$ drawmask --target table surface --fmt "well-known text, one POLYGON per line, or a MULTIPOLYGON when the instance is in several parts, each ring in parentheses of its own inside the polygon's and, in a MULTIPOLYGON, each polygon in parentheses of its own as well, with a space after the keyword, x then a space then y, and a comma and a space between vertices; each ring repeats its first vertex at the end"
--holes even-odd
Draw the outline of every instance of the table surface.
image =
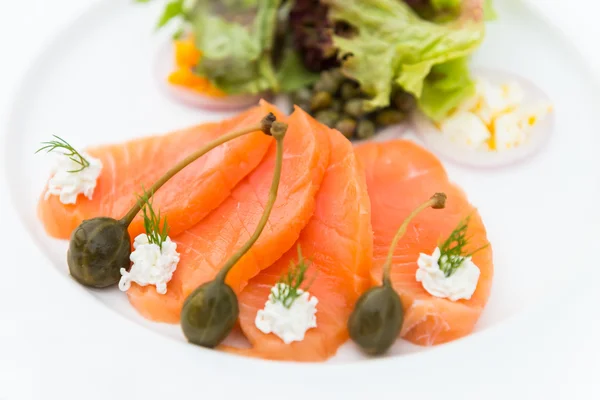
MULTIPOLYGON (((53 288, 45 284, 49 275, 54 274, 48 267, 48 276, 29 276, 26 272, 28 266, 23 264, 15 251, 11 252, 11 242, 25 242, 31 240, 11 211, 11 204, 0 203, 0 220, 5 230, 9 230, 10 238, 5 234, 1 234, 3 255, 0 272, 0 400, 71 398, 99 399, 106 398, 106 392, 96 386, 104 368, 122 368, 132 382, 143 383, 147 378, 135 376, 135 370, 129 370, 127 361, 115 360, 110 344, 123 339, 117 332, 104 332, 105 344, 93 349, 86 348, 83 341, 73 340, 95 334, 103 327, 103 317, 87 314, 85 310, 91 299, 83 298, 74 304, 65 298, 53 296, 53 288), (81 363, 93 356, 93 365, 81 363)), ((507 394, 517 398, 574 399, 600 398, 600 314, 600 290, 582 294, 573 301, 572 313, 556 320, 547 334, 555 336, 556 348, 550 348, 542 354, 531 354, 530 376, 498 376, 490 379, 486 398, 506 398, 507 394), (542 363, 546 365, 543 374, 535 372, 542 363)), ((94 0, 35 0, 31 1, 1 0, 0 5, 0 47, 4 55, 0 64, 0 122, 4 122, 18 76, 40 49, 45 37, 66 23, 90 4, 94 0)), ((530 0, 543 6, 545 11, 564 31, 589 61, 595 71, 600 71, 600 53, 598 49, 600 2, 588 0, 530 0)), ((157 388, 155 395, 163 399, 167 389, 157 388)))

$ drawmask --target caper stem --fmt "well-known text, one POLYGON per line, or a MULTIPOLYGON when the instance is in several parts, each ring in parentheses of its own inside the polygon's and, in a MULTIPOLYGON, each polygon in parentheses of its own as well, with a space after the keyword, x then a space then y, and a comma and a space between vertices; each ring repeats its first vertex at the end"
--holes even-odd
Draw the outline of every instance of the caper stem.
POLYGON ((281 175, 283 159, 283 142, 287 128, 287 124, 276 121, 271 129, 271 134, 276 140, 276 156, 275 165, 272 182, 269 193, 269 196, 262 216, 253 234, 243 246, 227 261, 214 280, 224 282, 228 273, 233 267, 247 252, 255 243, 260 236, 268 220, 275 203, 277 196, 281 175))
POLYGON ((228 133, 215 139, 194 152, 182 160, 170 169, 148 189, 149 196, 142 200, 137 201, 127 214, 119 221, 128 227, 135 217, 151 196, 165 184, 170 179, 184 168, 213 149, 220 145, 244 135, 261 130, 265 133, 270 134, 271 127, 275 120, 275 116, 270 112, 266 117, 262 119, 260 123, 251 125, 236 131, 228 133))
POLYGON ((393 238, 383 269, 383 283, 386 285, 391 285, 390 273, 394 252, 398 242, 406 232, 408 226, 412 219, 416 217, 421 212, 427 208, 430 207, 437 209, 444 208, 445 206, 446 195, 442 193, 437 193, 427 201, 418 206, 404 221, 393 238))

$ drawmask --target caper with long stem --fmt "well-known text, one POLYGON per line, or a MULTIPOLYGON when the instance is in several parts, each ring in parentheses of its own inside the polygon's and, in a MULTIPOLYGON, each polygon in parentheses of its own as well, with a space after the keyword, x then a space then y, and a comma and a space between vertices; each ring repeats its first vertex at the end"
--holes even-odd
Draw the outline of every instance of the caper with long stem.
POLYGON ((437 193, 419 206, 407 217, 393 238, 383 269, 383 281, 381 286, 373 287, 360 296, 348 321, 348 329, 351 339, 365 352, 372 355, 384 354, 391 346, 399 335, 403 322, 404 314, 401 299, 393 288, 390 277, 390 273, 395 247, 404 234, 411 220, 426 208, 440 209, 445 207, 446 195, 442 193, 437 193))
POLYGON ((149 195, 142 200, 138 200, 121 220, 107 217, 99 217, 83 221, 74 231, 71 236, 67 257, 70 274, 80 283, 86 286, 102 288, 116 284, 120 280, 121 268, 129 269, 130 263, 130 257, 131 251, 128 227, 150 197, 175 175, 187 166, 213 149, 224 143, 252 132, 261 131, 271 136, 271 128, 276 118, 270 113, 258 123, 236 131, 228 133, 206 144, 176 164, 154 183, 148 191, 149 195))
POLYGON ((212 348, 216 346, 224 340, 230 332, 238 318, 239 310, 237 296, 231 287, 224 282, 228 273, 256 242, 260 236, 268 220, 277 196, 281 173, 283 158, 283 141, 287 128, 286 124, 279 122, 274 122, 271 131, 272 135, 276 140, 277 144, 275 166, 267 203, 261 218, 253 234, 241 248, 228 259, 214 279, 199 286, 185 300, 181 314, 181 325, 184 334, 189 341, 200 346, 212 348))

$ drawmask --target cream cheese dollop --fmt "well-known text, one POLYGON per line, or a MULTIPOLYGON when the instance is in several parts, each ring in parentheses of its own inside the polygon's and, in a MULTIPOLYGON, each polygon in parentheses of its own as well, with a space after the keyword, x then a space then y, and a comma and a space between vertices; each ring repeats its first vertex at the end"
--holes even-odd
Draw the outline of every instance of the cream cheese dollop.
POLYGON ((58 195, 62 204, 75 204, 80 193, 91 200, 100 174, 103 166, 101 161, 84 152, 80 154, 88 161, 89 165, 82 169, 82 166, 67 156, 63 155, 58 156, 55 164, 52 170, 52 176, 48 183, 48 188, 45 195, 46 200, 51 195, 58 195))
MULTIPOLYGON (((476 289, 480 274, 479 268, 472 262, 471 257, 461 257, 463 261, 453 274, 447 277, 439 267, 441 252, 438 246, 430 256, 421 252, 417 261, 418 267, 416 274, 416 281, 421 282, 424 289, 433 296, 441 298, 447 298, 453 301, 463 299, 467 300, 471 298, 476 289)), ((448 261, 443 259, 447 256, 442 256, 441 263, 448 261)))
POLYGON ((178 245, 172 241, 168 236, 161 247, 154 243, 149 243, 148 238, 146 234, 140 234, 134 240, 133 246, 135 250, 130 254, 130 259, 133 263, 129 272, 122 267, 120 271, 122 275, 119 284, 120 291, 126 291, 130 288, 132 281, 141 286, 155 285, 156 291, 160 294, 165 294, 167 291, 167 283, 171 280, 180 258, 179 254, 176 250, 178 245))
POLYGON ((317 323, 316 316, 318 300, 315 296, 310 296, 309 292, 298 290, 300 297, 296 298, 290 307, 286 308, 281 302, 275 300, 279 293, 290 287, 283 283, 279 283, 272 287, 267 301, 263 309, 258 311, 255 320, 256 327, 265 334, 273 333, 283 340, 285 344, 303 340, 307 330, 317 327, 317 323))

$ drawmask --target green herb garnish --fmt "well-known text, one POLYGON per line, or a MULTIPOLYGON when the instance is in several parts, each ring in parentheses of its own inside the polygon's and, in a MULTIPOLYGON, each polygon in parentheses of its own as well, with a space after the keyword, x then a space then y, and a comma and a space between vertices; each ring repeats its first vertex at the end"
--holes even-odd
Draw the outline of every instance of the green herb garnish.
MULTIPOLYGON (((172 20, 179 18, 183 19, 185 21, 189 19, 189 14, 190 13, 186 12, 185 1, 183 0, 173 0, 167 3, 156 25, 156 29, 158 30, 162 28, 166 25, 172 20)), ((176 39, 181 36, 183 32, 183 28, 180 28, 174 33, 173 38, 176 39)), ((148 3, 152 0, 134 0, 138 3, 148 3)), ((194 5, 192 9, 196 6, 194 5)))
POLYGON ((143 204, 142 209, 145 230, 149 243, 158 245, 162 251, 162 245, 167 239, 169 231, 169 227, 167 221, 167 217, 165 217, 161 228, 161 220, 162 220, 160 212, 156 213, 153 208, 152 203, 153 193, 148 193, 143 188, 143 194, 138 197, 138 203, 143 204))
POLYGON ((301 296, 300 290, 307 291, 316 277, 316 274, 307 286, 303 289, 300 288, 306 278, 306 273, 309 267, 302 254, 300 246, 298 244, 298 259, 297 263, 291 262, 288 270, 279 280, 277 284, 277 290, 274 294, 274 302, 280 302, 285 307, 289 309, 295 300, 301 296))
POLYGON ((466 236, 469 223, 471 216, 469 215, 458 223, 457 227, 452 232, 448 238, 440 247, 440 257, 438 261, 439 268, 444 273, 446 277, 451 277, 462 264, 465 259, 472 256, 477 252, 489 246, 489 243, 468 254, 464 255, 464 248, 469 242, 471 238, 466 236))
POLYGON ((164 10, 157 24, 157 30, 163 27, 170 21, 175 18, 184 16, 184 0, 173 0, 166 5, 164 10))
POLYGON ((66 150, 62 154, 66 156, 74 162, 81 166, 79 169, 66 172, 73 173, 79 172, 86 168, 90 166, 89 161, 84 157, 73 147, 67 142, 63 139, 55 135, 52 136, 58 140, 46 142, 42 142, 43 146, 34 153, 36 154, 41 151, 46 150, 47 154, 57 149, 62 149, 66 150))

